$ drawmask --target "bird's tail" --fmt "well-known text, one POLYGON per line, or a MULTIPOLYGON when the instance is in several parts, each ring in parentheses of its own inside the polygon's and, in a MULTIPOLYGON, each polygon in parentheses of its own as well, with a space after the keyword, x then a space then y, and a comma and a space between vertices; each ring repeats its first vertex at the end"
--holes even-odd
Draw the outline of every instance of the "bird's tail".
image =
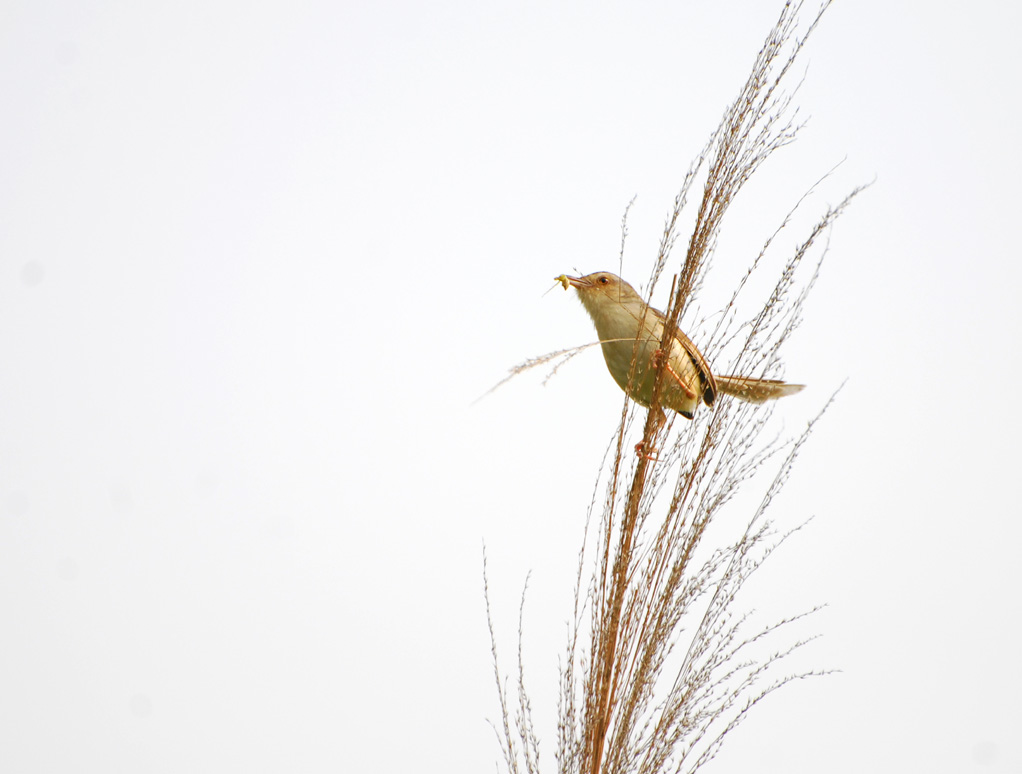
POLYGON ((802 390, 804 385, 787 383, 777 380, 761 379, 732 375, 728 376, 716 375, 715 379, 719 391, 749 402, 760 403, 794 394, 802 390))

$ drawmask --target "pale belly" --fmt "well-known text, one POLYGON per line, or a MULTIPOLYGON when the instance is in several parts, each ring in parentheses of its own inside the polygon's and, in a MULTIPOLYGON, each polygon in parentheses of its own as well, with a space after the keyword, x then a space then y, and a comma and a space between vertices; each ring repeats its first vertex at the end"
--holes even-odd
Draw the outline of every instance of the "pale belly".
MULTIPOLYGON (((651 404, 655 374, 652 360, 660 342, 653 339, 648 339, 637 344, 633 341, 623 341, 605 342, 601 344, 608 369, 619 386, 636 402, 646 407, 651 404), (635 356, 634 371, 631 365, 635 356)), ((670 362, 672 370, 688 388, 688 392, 671 373, 665 373, 661 393, 661 404, 691 418, 701 398, 703 387, 700 374, 688 353, 679 345, 672 347, 670 362)))

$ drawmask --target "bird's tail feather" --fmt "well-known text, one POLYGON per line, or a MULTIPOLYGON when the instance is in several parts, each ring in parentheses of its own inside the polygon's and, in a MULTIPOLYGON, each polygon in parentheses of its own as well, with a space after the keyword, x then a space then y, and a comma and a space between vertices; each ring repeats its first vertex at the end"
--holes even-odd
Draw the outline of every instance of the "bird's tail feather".
POLYGON ((776 380, 762 379, 732 375, 716 375, 715 379, 720 392, 731 395, 743 400, 754 403, 760 403, 794 394, 802 390, 805 385, 797 384, 791 384, 776 380))

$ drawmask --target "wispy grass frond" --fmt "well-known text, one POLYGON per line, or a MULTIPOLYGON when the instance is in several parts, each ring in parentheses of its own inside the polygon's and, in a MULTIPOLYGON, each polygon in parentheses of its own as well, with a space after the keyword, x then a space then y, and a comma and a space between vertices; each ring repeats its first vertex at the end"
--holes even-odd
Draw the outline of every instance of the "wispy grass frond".
MULTIPOLYGON (((782 671, 788 659, 813 638, 795 637, 793 626, 814 610, 765 625, 735 602, 745 586, 778 546, 799 529, 779 531, 768 515, 819 415, 791 440, 772 435, 771 406, 750 404, 721 395, 713 407, 679 423, 659 409, 663 372, 653 388, 652 409, 643 409, 625 398, 620 418, 591 508, 579 557, 574 609, 561 669, 555 765, 562 774, 695 772, 716 756, 724 740, 766 696, 792 681, 823 673, 817 670, 782 671), (759 502, 741 522, 734 521, 736 499, 753 487, 763 487, 759 502)), ((748 80, 688 172, 667 218, 648 287, 649 293, 669 268, 681 234, 682 215, 700 182, 702 189, 684 257, 673 277, 663 349, 691 305, 709 265, 725 214, 749 178, 776 150, 791 142, 800 128, 787 81, 798 57, 829 4, 826 0, 804 27, 798 20, 803 2, 787 2, 756 58, 748 80)), ((802 308, 817 276, 831 225, 861 189, 856 189, 820 217, 789 253, 765 297, 752 307, 750 277, 762 275, 780 234, 807 200, 799 200, 753 260, 709 334, 703 350, 719 372, 770 378, 780 375, 780 351, 802 319, 802 308)), ((503 717, 501 744, 509 772, 539 770, 539 739, 532 724, 523 671, 519 667, 517 708, 510 709, 494 646, 495 672, 503 717)), ((508 378, 537 365, 555 364, 554 371, 580 350, 575 347, 517 365, 508 378)))

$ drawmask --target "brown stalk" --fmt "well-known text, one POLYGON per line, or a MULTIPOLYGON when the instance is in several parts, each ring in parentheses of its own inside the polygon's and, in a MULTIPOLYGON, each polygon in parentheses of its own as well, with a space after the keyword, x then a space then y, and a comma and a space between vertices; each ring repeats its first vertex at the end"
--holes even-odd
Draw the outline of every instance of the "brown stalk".
MULTIPOLYGON (((638 409, 625 398, 613 441, 600 522, 591 532, 589 518, 579 556, 575 605, 561 677, 556 760, 561 774, 621 774, 695 771, 714 758, 725 736, 746 718, 751 707, 782 686, 820 671, 798 672, 774 679, 772 669, 813 638, 804 637, 763 656, 758 649, 804 617, 794 615, 749 634, 750 617, 734 612, 736 597, 753 573, 794 530, 778 536, 765 514, 786 479, 813 423, 794 441, 763 440, 772 410, 721 397, 678 431, 660 407, 664 376, 663 360, 656 373, 651 404, 641 428, 641 454, 632 454, 629 442, 638 409), (742 534, 728 542, 708 540, 733 497, 785 448, 789 451, 742 534), (584 567, 592 566, 588 586, 583 585, 584 567), (666 511, 654 518, 654 509, 666 501, 666 511)), ((792 141, 797 131, 790 99, 782 84, 830 1, 825 0, 800 37, 796 34, 802 2, 788 1, 755 60, 750 77, 687 174, 665 224, 648 289, 649 294, 670 263, 692 186, 705 174, 684 260, 673 278, 661 350, 666 352, 708 269, 725 214, 748 179, 774 151, 792 141)), ((788 225, 801 199, 752 262, 703 347, 711 362, 722 360, 752 375, 774 378, 779 367, 779 350, 801 320, 801 308, 820 268, 801 265, 859 188, 822 216, 784 264, 771 292, 743 323, 737 303, 749 277, 763 269, 777 233, 788 225)), ((533 728, 519 651, 518 698, 514 736, 494 643, 495 672, 504 724, 498 733, 509 772, 539 771, 539 742, 533 728)), ((519 367, 564 360, 574 351, 563 350, 519 367)), ((622 221, 622 257, 628 211, 622 221)))

